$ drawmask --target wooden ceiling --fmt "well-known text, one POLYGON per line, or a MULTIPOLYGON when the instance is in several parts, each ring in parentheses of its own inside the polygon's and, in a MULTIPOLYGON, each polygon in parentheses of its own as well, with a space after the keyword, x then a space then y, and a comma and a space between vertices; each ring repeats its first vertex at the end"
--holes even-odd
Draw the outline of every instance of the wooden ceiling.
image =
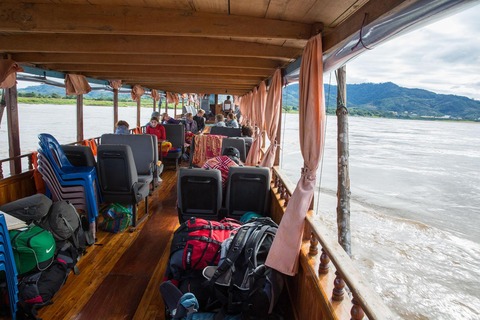
POLYGON ((106 80, 119 79, 129 85, 139 84, 147 88, 175 92, 244 94, 273 75, 276 68, 284 68, 300 57, 309 38, 321 31, 325 51, 332 50, 344 40, 360 29, 366 12, 371 21, 407 2, 398 0, 178 0, 2 0, 0 4, 0 52, 21 64, 59 72, 81 74, 91 78, 106 80))

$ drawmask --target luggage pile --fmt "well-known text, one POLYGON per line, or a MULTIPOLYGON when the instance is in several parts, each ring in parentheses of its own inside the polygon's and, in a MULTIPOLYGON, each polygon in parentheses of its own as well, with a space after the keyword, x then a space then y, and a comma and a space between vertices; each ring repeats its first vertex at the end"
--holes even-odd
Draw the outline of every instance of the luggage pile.
POLYGON ((278 228, 277 224, 267 217, 249 219, 245 224, 232 219, 225 219, 219 222, 196 218, 192 218, 183 223, 174 234, 165 280, 159 287, 166 306, 166 318, 184 319, 275 319, 275 309, 284 285, 283 275, 265 265, 266 258, 278 228))
POLYGON ((25 222, 28 226, 24 228, 9 231, 11 245, 19 279, 18 288, 19 293, 18 318, 25 319, 37 319, 37 310, 45 305, 52 304, 51 300, 65 282, 71 270, 78 272, 76 264, 80 256, 84 254, 87 246, 92 245, 94 241, 89 228, 88 219, 82 219, 72 204, 67 201, 52 202, 49 198, 42 194, 36 194, 1 206, 0 210, 25 222))

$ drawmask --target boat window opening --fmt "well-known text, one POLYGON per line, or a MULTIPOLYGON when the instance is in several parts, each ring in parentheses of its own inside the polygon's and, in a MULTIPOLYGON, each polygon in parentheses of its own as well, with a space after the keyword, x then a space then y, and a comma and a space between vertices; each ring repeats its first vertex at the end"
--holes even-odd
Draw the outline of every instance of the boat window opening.
MULTIPOLYGON (((317 199, 316 204, 314 209, 315 215, 319 216, 319 202, 321 190, 321 184, 323 175, 325 148, 327 142, 326 137, 327 128, 328 124, 328 117, 326 114, 325 121, 324 132, 323 136, 325 140, 325 142, 323 145, 322 154, 319 171, 317 180, 318 182, 318 188, 316 185, 316 201, 317 199)), ((329 85, 327 94, 326 99, 324 99, 325 103, 330 100, 332 76, 332 72, 329 72, 329 85)), ((328 107, 326 104, 325 108, 328 109, 328 107)))

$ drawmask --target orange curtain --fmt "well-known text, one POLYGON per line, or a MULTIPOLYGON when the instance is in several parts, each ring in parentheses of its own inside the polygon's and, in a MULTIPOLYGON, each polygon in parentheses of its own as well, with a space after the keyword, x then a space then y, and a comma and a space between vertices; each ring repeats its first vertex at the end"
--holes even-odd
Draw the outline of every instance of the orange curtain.
POLYGON ((254 91, 253 102, 254 102, 251 106, 251 112, 253 124, 259 129, 255 130, 256 134, 253 141, 250 151, 246 160, 246 165, 256 166, 260 160, 261 155, 260 151, 262 144, 262 133, 264 126, 264 116, 266 96, 266 85, 264 81, 262 81, 258 89, 254 91))
POLYGON ((154 101, 158 101, 160 100, 160 96, 157 90, 153 89, 152 89, 150 94, 151 96, 154 100, 154 101))
POLYGON ((110 80, 109 83, 110 87, 112 87, 112 89, 117 89, 117 90, 121 88, 122 82, 121 80, 110 80))
POLYGON ((0 88, 6 89, 9 88, 13 87, 16 83, 16 73, 24 71, 16 62, 11 59, 1 59, 0 62, 0 88))
POLYGON ((300 94, 299 125, 300 145, 304 163, 301 173, 301 177, 289 202, 266 261, 266 265, 288 275, 295 275, 298 269, 298 258, 301 246, 306 214, 312 200, 316 181, 316 173, 323 149, 325 121, 326 117, 323 90, 323 72, 321 35, 317 35, 309 40, 303 54, 300 71, 299 88, 300 94))
POLYGON ((132 100, 137 101, 138 101, 145 92, 145 90, 139 85, 134 85, 131 90, 131 94, 132 100))
POLYGON ((32 152, 32 163, 34 170, 33 175, 35 186, 37 193, 40 193, 45 194, 46 192, 46 187, 41 174, 38 170, 38 152, 33 151, 35 152, 32 152))
POLYGON ((281 70, 277 69, 273 76, 272 81, 269 88, 266 105, 265 116, 265 120, 266 130, 268 137, 270 141, 270 145, 266 152, 264 159, 262 161, 261 166, 272 168, 275 158, 277 146, 276 138, 281 108, 282 94, 282 83, 281 70))
POLYGON ((71 74, 67 74, 65 78, 65 81, 66 95, 80 95, 89 93, 92 90, 88 82, 85 77, 86 76, 81 75, 71 74))
POLYGON ((174 103, 175 105, 179 103, 179 99, 177 94, 171 92, 167 92, 167 103, 174 103))

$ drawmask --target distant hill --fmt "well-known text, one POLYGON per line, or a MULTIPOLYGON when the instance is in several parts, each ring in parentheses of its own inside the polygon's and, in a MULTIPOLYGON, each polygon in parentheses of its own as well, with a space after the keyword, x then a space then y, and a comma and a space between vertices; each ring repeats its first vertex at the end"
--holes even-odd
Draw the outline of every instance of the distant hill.
MULTIPOLYGON (((31 86, 18 90, 19 95, 27 96, 29 94, 33 94, 47 96, 51 96, 53 95, 59 97, 65 97, 66 95, 65 88, 44 84, 40 84, 42 85, 31 86)), ((88 99, 109 100, 113 100, 113 92, 106 90, 93 90, 84 97, 88 99)), ((130 93, 119 93, 119 99, 130 99, 130 93)))
MULTIPOLYGON (((402 87, 390 82, 377 84, 369 83, 347 85, 347 107, 352 115, 374 116, 404 118, 432 118, 455 119, 473 120, 480 121, 480 101, 461 96, 440 94, 421 89, 411 89, 402 87)), ((283 105, 293 109, 298 109, 298 84, 293 84, 284 88, 283 105)), ((329 85, 325 85, 326 105, 329 113, 334 113, 336 106, 336 98, 337 86, 329 85)))
MULTIPOLYGON (((440 94, 420 89, 411 89, 402 87, 390 82, 377 84, 369 83, 347 85, 347 107, 351 115, 417 119, 421 118, 444 119, 459 119, 480 121, 480 101, 461 96, 440 94)), ((20 95, 37 95, 65 97, 65 89, 49 85, 44 84, 36 86, 32 86, 18 90, 20 95)), ((283 89, 283 105, 285 109, 297 110, 299 102, 298 84, 293 84, 283 89)), ((327 111, 331 114, 335 112, 337 86, 325 85, 325 91, 327 111)), ((113 100, 113 93, 105 90, 96 90, 89 93, 86 98, 102 100, 113 100)), ((123 100, 130 99, 130 93, 120 93, 118 99, 123 100)))

